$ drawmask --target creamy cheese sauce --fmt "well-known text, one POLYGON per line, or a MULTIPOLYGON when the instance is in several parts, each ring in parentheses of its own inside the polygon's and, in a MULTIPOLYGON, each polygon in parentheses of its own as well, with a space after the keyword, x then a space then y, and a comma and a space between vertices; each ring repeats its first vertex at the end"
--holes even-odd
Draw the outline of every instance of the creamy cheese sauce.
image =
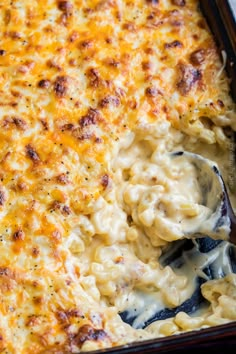
MULTIPOLYGON (((202 277, 206 282, 210 280, 208 275, 202 270, 210 265, 215 279, 220 279, 223 275, 232 274, 233 270, 229 258, 228 253, 230 245, 225 241, 206 254, 200 253, 197 243, 194 248, 189 251, 185 251, 182 256, 182 260, 181 265, 173 263, 170 265, 176 274, 187 277, 188 281, 185 288, 185 293, 183 297, 183 302, 191 298, 198 287, 197 279, 202 277)), ((134 328, 144 328, 148 322, 156 316, 161 311, 165 309, 165 305, 160 296, 160 292, 154 293, 149 293, 145 290, 142 292, 134 292, 127 300, 127 306, 125 310, 127 310, 126 319, 130 322, 134 328)), ((204 316, 204 310, 206 310, 205 304, 195 304, 196 310, 192 305, 191 312, 194 317, 200 313, 204 316)), ((162 258, 166 258, 169 252, 166 252, 162 258)))
POLYGON ((162 263, 169 246, 183 241, 185 231, 192 231, 198 221, 205 219, 210 210, 201 200, 202 195, 193 165, 185 161, 173 162, 170 153, 182 150, 200 154, 217 163, 226 183, 230 188, 233 203, 234 175, 232 165, 234 146, 231 132, 236 130, 235 105, 230 97, 228 81, 214 41, 199 9, 197 0, 133 0, 1 0, 0 9, 0 322, 0 352, 7 354, 30 354, 67 352, 76 353, 124 345, 136 341, 170 335, 236 320, 235 275, 232 271, 228 255, 232 250, 225 241, 206 253, 200 251, 200 244, 185 252, 181 260, 181 267, 173 262, 162 263), (201 293, 207 303, 195 313, 178 312, 199 286, 199 279, 206 281, 201 286, 201 293), (167 311, 169 318, 154 318, 160 311, 167 311), (208 264, 213 273, 212 278, 204 269, 208 264))
MULTIPOLYGON (((132 217, 133 228, 144 230, 145 235, 149 237, 151 244, 155 247, 166 245, 165 243, 186 237, 186 232, 191 239, 191 232, 207 230, 208 235, 215 225, 215 221, 219 218, 216 207, 220 203, 216 196, 222 186, 210 176, 202 172, 202 181, 197 180, 197 172, 192 160, 183 156, 175 157, 171 154, 159 154, 160 144, 156 146, 146 140, 127 136, 127 141, 115 161, 113 166, 119 166, 125 171, 122 173, 114 167, 116 182, 119 187, 119 193, 123 193, 123 200, 125 211, 132 217), (209 184, 209 179, 214 182, 209 191, 209 200, 202 205, 204 192, 206 198, 206 188, 205 184, 209 184), (203 229, 200 225, 208 219, 208 224, 203 229)), ((228 255, 229 243, 222 243, 206 254, 199 253, 197 245, 192 251, 186 251, 183 255, 183 264, 180 268, 170 264, 177 276, 185 277, 185 286, 181 288, 177 284, 173 285, 173 294, 178 289, 177 303, 173 299, 170 307, 174 307, 190 298, 196 289, 198 277, 209 280, 203 269, 211 265, 216 278, 232 273, 232 269, 228 255)), ((147 287, 133 292, 126 298, 126 307, 121 307, 120 311, 127 311, 125 318, 132 323, 134 327, 142 328, 148 320, 160 311, 168 307, 164 293, 161 288, 156 292, 154 287, 150 293, 147 287)), ((228 219, 219 238, 228 238, 228 219)), ((162 143, 167 145, 168 139, 162 143)), ((210 165, 215 163, 209 161, 210 165)))

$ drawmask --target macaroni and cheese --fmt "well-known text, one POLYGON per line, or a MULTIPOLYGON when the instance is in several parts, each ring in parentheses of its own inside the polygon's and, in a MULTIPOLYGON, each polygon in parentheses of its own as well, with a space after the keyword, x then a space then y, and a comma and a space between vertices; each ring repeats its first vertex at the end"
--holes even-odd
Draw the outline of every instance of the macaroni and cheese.
MULTIPOLYGON (((199 205, 199 192, 193 167, 187 163, 177 167, 168 156, 169 152, 183 150, 197 153, 217 162, 226 183, 232 182, 233 168, 231 161, 232 130, 236 130, 235 106, 229 94, 228 79, 210 31, 199 9, 198 0, 2 0, 0 4, 0 271, 0 352, 6 354, 77 352, 117 346, 135 341, 165 336, 236 320, 236 276, 229 267, 227 276, 210 280, 206 276, 201 293, 210 302, 203 312, 191 315, 180 311, 175 317, 143 325, 160 309, 177 307, 193 294, 195 273, 189 268, 185 276, 170 266, 162 266, 158 260, 168 244, 184 237, 177 224, 185 219, 197 218, 202 209, 199 205), (132 326, 123 320, 121 314, 126 311, 137 317, 132 326)), ((227 243, 223 242, 209 257, 226 254, 227 243)), ((200 265, 197 273, 202 274, 200 265)))

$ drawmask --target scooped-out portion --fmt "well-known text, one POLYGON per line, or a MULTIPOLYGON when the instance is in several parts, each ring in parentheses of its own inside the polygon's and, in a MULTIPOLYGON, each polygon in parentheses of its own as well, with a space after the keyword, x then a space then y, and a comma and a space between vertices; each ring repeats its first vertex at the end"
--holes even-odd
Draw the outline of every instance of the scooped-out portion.
POLYGON ((185 151, 206 157, 219 167, 235 207, 234 179, 236 175, 232 156, 234 151, 233 134, 236 129, 235 105, 229 94, 229 83, 217 48, 196 0, 30 0, 1 0, 0 5, 0 352, 6 354, 75 353, 113 347, 152 338, 157 338, 236 320, 235 311, 228 308, 236 309, 235 249, 226 241, 186 240, 200 222, 202 231, 217 210, 211 202, 216 190, 215 185, 203 187, 213 192, 203 194, 194 165, 180 156, 174 156, 174 152, 185 151))

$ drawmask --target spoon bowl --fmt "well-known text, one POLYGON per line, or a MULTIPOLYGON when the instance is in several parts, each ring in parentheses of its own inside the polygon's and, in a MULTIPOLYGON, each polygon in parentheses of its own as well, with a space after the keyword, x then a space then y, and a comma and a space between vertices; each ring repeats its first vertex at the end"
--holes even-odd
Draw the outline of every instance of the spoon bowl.
POLYGON ((186 160, 192 164, 195 168, 196 174, 196 178, 201 194, 200 205, 206 207, 208 212, 203 216, 205 217, 199 219, 199 222, 194 222, 194 228, 190 229, 182 227, 186 238, 197 238, 209 236, 210 237, 217 240, 221 239, 236 244, 236 217, 233 211, 226 188, 226 187, 220 172, 217 166, 214 162, 199 155, 185 151, 170 152, 171 159, 175 160, 175 162, 186 160))
MULTIPOLYGON (((143 307, 137 307, 136 313, 128 308, 124 311, 120 313, 121 318, 135 328, 145 328, 156 321, 163 320, 174 317, 180 312, 184 312, 190 315, 202 310, 208 303, 202 294, 201 287, 206 281, 221 278, 236 272, 236 236, 236 218, 231 205, 223 179, 217 165, 213 162, 199 155, 185 151, 176 151, 169 154, 170 160, 181 169, 184 166, 191 164, 194 168, 195 176, 200 196, 198 203, 210 212, 203 213, 202 217, 198 218, 182 227, 184 237, 168 243, 163 247, 161 256, 158 261, 163 268, 169 266, 178 275, 187 277, 189 283, 192 288, 191 295, 184 300, 179 306, 172 308, 164 307, 149 316, 143 317, 145 313, 143 307)), ((144 295, 149 305, 157 301, 150 297, 146 293, 144 295)))

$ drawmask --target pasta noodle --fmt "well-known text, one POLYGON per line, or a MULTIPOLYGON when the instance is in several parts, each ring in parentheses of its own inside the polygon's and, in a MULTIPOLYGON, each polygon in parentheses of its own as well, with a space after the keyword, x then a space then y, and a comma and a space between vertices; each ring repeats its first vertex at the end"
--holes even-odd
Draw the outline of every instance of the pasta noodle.
MULTIPOLYGON (((236 276, 228 265, 223 262, 227 272, 218 279, 210 280, 199 265, 195 271, 186 263, 186 274, 182 274, 171 265, 161 266, 160 258, 168 245, 185 237, 185 230, 190 230, 209 210, 201 204, 201 192, 197 183, 195 168, 188 162, 174 162, 170 152, 182 150, 198 153, 215 161, 222 172, 225 182, 229 182, 231 143, 229 132, 235 130, 235 106, 229 94, 228 80, 212 37, 195 0, 131 0, 2 0, 0 6, 0 254, 0 352, 6 354, 49 353, 76 353, 117 346, 141 340, 166 336, 236 320, 235 308, 236 276), (157 313, 165 308, 174 309, 192 296, 199 273, 205 282, 200 289, 209 306, 199 313, 189 314, 180 312, 165 320, 147 322, 157 313)), ((209 259, 226 256, 228 244, 224 242, 207 256, 202 256, 202 264, 209 259)))

